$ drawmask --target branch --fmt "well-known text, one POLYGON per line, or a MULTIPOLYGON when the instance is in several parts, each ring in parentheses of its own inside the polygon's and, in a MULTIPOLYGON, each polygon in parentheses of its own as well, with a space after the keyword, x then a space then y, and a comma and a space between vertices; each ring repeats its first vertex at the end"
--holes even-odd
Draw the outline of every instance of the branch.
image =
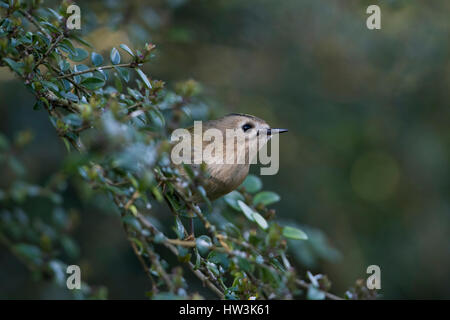
MULTIPOLYGON (((216 286, 212 281, 199 270, 195 270, 195 266, 189 260, 188 265, 189 267, 196 277, 202 281, 202 283, 207 285, 220 299, 224 299, 224 295, 222 291, 218 288, 216 286)), ((152 224, 140 214, 138 213, 137 217, 141 224, 155 236, 161 235, 165 238, 164 234, 160 231, 152 224)), ((177 248, 171 243, 167 239, 161 243, 175 255, 178 256, 179 254, 177 248)))
MULTIPOLYGON (((319 290, 324 293, 327 298, 331 300, 344 300, 344 299, 328 292, 318 289, 319 290)), ((303 280, 300 279, 296 279, 295 281, 297 284, 305 289, 309 289, 312 285, 313 284, 309 284, 303 280)))
POLYGON ((48 56, 55 48, 59 43, 60 41, 64 39, 64 34, 60 34, 56 39, 51 45, 45 53, 36 64, 34 68, 35 69, 40 65, 43 63, 43 62, 48 56))
POLYGON ((76 72, 59 76, 58 75, 57 79, 62 79, 70 77, 72 77, 87 73, 103 70, 111 69, 117 67, 123 67, 134 68, 138 66, 139 65, 134 62, 129 62, 131 63, 126 63, 114 65, 109 65, 105 66, 95 67, 81 71, 76 72))
POLYGON ((42 27, 39 23, 30 13, 25 10, 21 9, 19 9, 19 12, 27 18, 37 29, 47 37, 47 38, 51 43, 52 38, 50 34, 43 28, 42 27))

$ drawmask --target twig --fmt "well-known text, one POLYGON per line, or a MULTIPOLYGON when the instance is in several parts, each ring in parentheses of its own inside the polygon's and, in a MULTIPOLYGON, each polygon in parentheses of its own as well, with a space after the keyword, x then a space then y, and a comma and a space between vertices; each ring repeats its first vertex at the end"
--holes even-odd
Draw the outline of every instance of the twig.
MULTIPOLYGON (((188 266, 197 278, 201 280, 203 284, 206 284, 220 299, 224 299, 224 295, 222 291, 218 288, 215 285, 212 281, 199 270, 196 270, 192 262, 188 262, 188 266)), ((161 235, 166 236, 161 232, 139 213, 138 212, 137 218, 141 222, 142 226, 151 232, 154 236, 161 235)), ((168 249, 175 255, 178 256, 179 254, 177 249, 174 245, 167 241, 163 241, 163 245, 168 249)))
POLYGON ((135 191, 132 196, 125 205, 124 208, 126 210, 130 209, 129 208, 133 203, 140 195, 139 191, 135 191))
POLYGON ((47 57, 55 48, 62 39, 63 41, 64 35, 65 34, 60 34, 56 39, 51 45, 45 53, 39 60, 36 64, 34 68, 36 69, 38 66, 42 64, 42 63, 47 57))
POLYGON ((95 67, 81 71, 76 72, 68 74, 62 75, 63 76, 58 76, 57 79, 63 79, 65 78, 77 76, 83 74, 97 71, 101 70, 105 70, 110 69, 117 67, 124 67, 133 68, 137 66, 138 65, 134 62, 130 62, 132 63, 128 63, 113 65, 109 65, 105 66, 95 67))
POLYGON ((52 38, 51 36, 39 23, 30 13, 25 10, 21 9, 19 9, 19 12, 27 18, 39 31, 45 35, 50 42, 51 42, 52 38))
POLYGON ((139 252, 136 246, 136 243, 131 239, 129 239, 129 241, 132 247, 134 252, 141 264, 145 272, 151 281, 152 285, 152 290, 155 291, 157 287, 156 283, 145 261, 142 256, 139 252))
MULTIPOLYGON (((327 298, 331 300, 344 300, 344 299, 328 292, 318 289, 319 290, 324 293, 327 298)), ((297 284, 305 289, 309 289, 312 285, 313 284, 309 284, 303 280, 300 279, 296 279, 295 281, 297 284)))
POLYGON ((162 266, 153 250, 149 247, 145 241, 144 242, 143 241, 144 245, 147 255, 148 254, 151 261, 160 276, 161 276, 165 283, 169 291, 173 293, 175 290, 174 284, 173 283, 169 276, 162 266))
POLYGON ((196 247, 196 242, 194 241, 185 240, 175 239, 167 239, 167 243, 168 242, 174 245, 178 245, 188 247, 196 247))
POLYGON ((191 270, 202 282, 202 283, 207 285, 220 299, 224 299, 225 297, 222 291, 215 286, 209 279, 209 278, 204 275, 200 270, 195 270, 195 267, 193 263, 189 261, 188 265, 191 270))

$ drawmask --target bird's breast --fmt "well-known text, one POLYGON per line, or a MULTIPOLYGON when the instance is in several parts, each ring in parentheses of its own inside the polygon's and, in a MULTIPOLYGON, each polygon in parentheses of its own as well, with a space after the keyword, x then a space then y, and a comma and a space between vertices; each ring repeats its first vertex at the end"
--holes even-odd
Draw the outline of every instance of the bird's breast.
POLYGON ((245 179, 248 174, 249 170, 249 164, 213 164, 207 166, 207 170, 210 176, 206 184, 206 190, 209 198, 213 200, 230 192, 237 188, 245 179))

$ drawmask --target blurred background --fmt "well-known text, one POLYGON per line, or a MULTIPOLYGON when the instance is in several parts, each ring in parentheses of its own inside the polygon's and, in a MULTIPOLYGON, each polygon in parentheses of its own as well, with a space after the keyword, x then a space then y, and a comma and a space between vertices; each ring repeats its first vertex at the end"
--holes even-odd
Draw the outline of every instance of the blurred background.
MULTIPOLYGON (((382 297, 388 299, 450 298, 450 165, 450 44, 449 1, 391 1, 267 0, 197 0, 123 1, 109 0, 95 2, 81 1, 82 31, 98 52, 106 52, 122 43, 138 47, 149 41, 157 45, 157 54, 145 71, 155 79, 162 79, 172 88, 180 81, 192 78, 201 83, 204 103, 214 109, 212 117, 232 112, 250 113, 262 118, 275 127, 289 128, 289 133, 281 137, 281 168, 277 175, 261 177, 265 187, 281 195, 282 200, 274 206, 279 219, 300 225, 315 236, 315 242, 330 244, 291 252, 300 267, 327 274, 333 283, 332 292, 341 294, 359 278, 367 278, 366 268, 374 264, 381 267, 382 297), (382 30, 368 30, 366 9, 372 3, 381 7, 382 30)), ((75 181, 70 181, 63 194, 65 206, 77 213, 80 220, 73 234, 77 244, 72 260, 81 266, 84 278, 91 284, 107 286, 109 298, 143 298, 149 284, 125 237, 123 230, 108 199, 79 190, 75 181)), ((13 140, 21 130, 31 129, 35 138, 20 157, 26 168, 28 181, 38 184, 47 182, 54 173, 64 167, 67 153, 43 111, 33 111, 34 99, 6 68, 0 68, 0 133, 13 140)), ((0 246, 0 298, 64 298, 68 294, 50 283, 39 282, 4 248, 0 246)), ((44 205, 29 204, 30 213, 46 210, 44 205)), ((7 185, 11 175, 3 173, 0 186, 7 185)), ((51 7, 59 2, 45 1, 51 7)))

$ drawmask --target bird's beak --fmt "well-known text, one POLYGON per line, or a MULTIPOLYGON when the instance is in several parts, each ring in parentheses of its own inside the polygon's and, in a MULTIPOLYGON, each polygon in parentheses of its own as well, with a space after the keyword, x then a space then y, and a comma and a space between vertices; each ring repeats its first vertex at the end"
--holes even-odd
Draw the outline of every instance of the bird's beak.
POLYGON ((278 134, 286 132, 288 132, 288 129, 280 129, 271 128, 267 129, 267 135, 269 136, 273 134, 278 134))

